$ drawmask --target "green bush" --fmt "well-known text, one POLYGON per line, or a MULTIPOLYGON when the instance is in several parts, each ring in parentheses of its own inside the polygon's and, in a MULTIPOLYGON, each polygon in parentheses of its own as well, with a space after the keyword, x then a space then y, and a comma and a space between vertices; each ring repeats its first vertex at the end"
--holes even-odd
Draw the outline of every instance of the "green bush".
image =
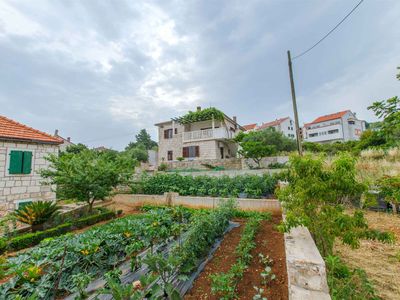
POLYGON ((6 250, 7 244, 7 242, 5 238, 0 238, 0 253, 2 253, 6 250))
POLYGON ((29 233, 25 234, 9 239, 5 246, 2 247, 1 239, 0 242, 0 254, 6 250, 16 251, 39 244, 42 240, 51 237, 55 237, 76 229, 80 229, 114 217, 115 213, 111 211, 106 211, 97 215, 93 215, 75 220, 72 222, 68 222, 47 230, 42 231, 38 231, 34 233, 29 233))
POLYGON ((33 232, 38 230, 43 229, 43 224, 49 220, 57 214, 60 208, 55 202, 47 201, 38 201, 25 205, 14 212, 14 215, 18 221, 31 225, 32 230, 33 232))
POLYGON ((183 196, 201 196, 224 197, 238 197, 240 193, 245 193, 250 198, 259 198, 273 194, 277 181, 275 177, 265 174, 263 176, 251 175, 244 175, 231 178, 227 176, 220 177, 198 176, 194 177, 190 176, 182 176, 178 174, 157 174, 153 176, 146 176, 142 177, 141 181, 134 184, 132 187, 132 193, 157 194, 162 194, 166 192, 176 192, 183 196))

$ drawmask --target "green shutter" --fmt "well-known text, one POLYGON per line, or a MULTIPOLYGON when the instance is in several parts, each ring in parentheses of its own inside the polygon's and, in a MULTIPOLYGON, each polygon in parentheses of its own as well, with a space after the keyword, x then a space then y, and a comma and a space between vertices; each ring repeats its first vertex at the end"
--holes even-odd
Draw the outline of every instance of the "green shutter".
POLYGON ((31 172, 32 156, 32 152, 28 151, 24 151, 23 159, 23 163, 22 172, 24 174, 30 174, 31 172))
POLYGON ((23 151, 10 151, 10 155, 9 174, 21 174, 22 172, 23 153, 23 151))

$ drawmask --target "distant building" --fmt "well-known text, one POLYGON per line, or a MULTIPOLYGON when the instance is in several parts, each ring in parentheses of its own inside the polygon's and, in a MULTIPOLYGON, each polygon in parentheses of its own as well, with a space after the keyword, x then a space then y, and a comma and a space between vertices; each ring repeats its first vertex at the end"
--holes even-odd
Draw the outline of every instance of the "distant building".
POLYGON ((277 119, 274 121, 269 122, 265 123, 260 124, 262 125, 252 124, 242 126, 246 129, 247 133, 249 131, 256 131, 263 130, 269 128, 273 128, 277 131, 282 133, 287 137, 295 139, 296 137, 296 131, 295 126, 293 121, 290 117, 287 117, 283 118, 277 119))
POLYGON ((60 151, 65 151, 68 146, 73 145, 75 144, 71 142, 71 138, 69 137, 65 138, 59 135, 59 133, 58 129, 56 129, 54 134, 54 138, 55 137, 62 140, 64 142, 58 146, 60 151))
POLYGON ((348 110, 339 112, 319 117, 310 123, 304 124, 303 133, 304 141, 324 143, 340 141, 341 142, 355 140, 359 140, 362 133, 366 128, 366 122, 363 120, 356 119, 356 114, 348 110))
MULTIPOLYGON (((177 121, 171 120, 155 124, 158 128, 158 163, 172 161, 176 161, 181 158, 189 160, 223 159, 236 157, 238 145, 232 139, 238 133, 245 129, 237 123, 236 117, 231 118, 224 114, 223 120, 209 120, 194 122, 186 124, 181 124, 177 121)), ((201 111, 201 107, 197 107, 197 111, 201 111)))
POLYGON ((51 201, 56 199, 56 195, 51 186, 46 185, 42 185, 43 178, 39 175, 39 170, 49 168, 49 162, 44 158, 51 154, 57 154, 62 140, 51 135, 32 128, 0 115, 0 214, 13 210, 32 201, 43 200, 47 200, 51 201))

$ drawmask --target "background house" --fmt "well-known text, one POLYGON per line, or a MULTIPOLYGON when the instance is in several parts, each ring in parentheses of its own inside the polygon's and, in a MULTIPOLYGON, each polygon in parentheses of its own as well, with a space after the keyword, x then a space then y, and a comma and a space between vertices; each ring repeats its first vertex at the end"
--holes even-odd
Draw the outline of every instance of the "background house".
POLYGON ((49 154, 58 153, 62 140, 53 136, 24 125, 0 115, 0 210, 5 211, 12 210, 25 203, 37 200, 55 200, 56 196, 49 186, 41 184, 42 179, 38 173, 40 169, 48 167, 48 162, 43 158, 49 154))
POLYGON ((366 122, 363 120, 356 119, 356 114, 348 110, 339 112, 319 117, 310 123, 304 124, 303 133, 304 141, 312 142, 327 143, 327 142, 359 140, 362 133, 366 128, 366 122))
MULTIPOLYGON (((230 118, 224 114, 223 120, 217 120, 213 119, 190 123, 186 124, 182 124, 178 121, 172 120, 155 124, 158 128, 159 141, 158 142, 158 163, 178 160, 176 159, 182 157, 186 160, 221 159, 236 157, 238 145, 232 139, 238 133, 245 129, 237 123, 236 117, 230 118)), ((202 111, 199 106, 196 111, 202 111)))
POLYGON ((71 138, 69 137, 65 138, 59 135, 59 133, 58 129, 56 129, 54 134, 54 138, 55 137, 62 140, 62 144, 59 145, 59 150, 61 151, 65 151, 68 146, 73 145, 75 144, 71 142, 71 138))
POLYGON ((277 119, 274 121, 269 122, 265 123, 260 124, 262 125, 252 124, 244 125, 243 128, 244 126, 246 132, 255 131, 261 130, 269 128, 273 128, 277 131, 282 133, 287 137, 295 139, 296 137, 296 131, 295 127, 294 122, 290 117, 286 117, 284 118, 277 119))

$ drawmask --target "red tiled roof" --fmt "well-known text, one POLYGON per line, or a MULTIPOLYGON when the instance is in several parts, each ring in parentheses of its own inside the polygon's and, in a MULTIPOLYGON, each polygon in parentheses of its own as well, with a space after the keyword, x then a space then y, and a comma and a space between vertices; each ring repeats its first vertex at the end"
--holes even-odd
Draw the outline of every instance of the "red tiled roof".
POLYGON ((313 121, 311 123, 307 123, 304 125, 309 125, 322 122, 338 119, 342 117, 348 112, 351 110, 346 110, 344 111, 343 111, 335 113, 322 116, 317 118, 313 121))
POLYGON ((63 141, 51 135, 32 128, 0 115, 0 140, 14 140, 30 142, 49 143, 55 144, 59 144, 63 143, 63 141))
POLYGON ((256 128, 257 124, 255 123, 253 124, 243 125, 243 127, 245 130, 246 131, 251 130, 255 128, 256 128))
POLYGON ((271 127, 276 126, 280 124, 289 118, 290 117, 284 117, 286 118, 281 118, 271 122, 265 123, 264 123, 257 128, 259 129, 265 129, 271 127))

